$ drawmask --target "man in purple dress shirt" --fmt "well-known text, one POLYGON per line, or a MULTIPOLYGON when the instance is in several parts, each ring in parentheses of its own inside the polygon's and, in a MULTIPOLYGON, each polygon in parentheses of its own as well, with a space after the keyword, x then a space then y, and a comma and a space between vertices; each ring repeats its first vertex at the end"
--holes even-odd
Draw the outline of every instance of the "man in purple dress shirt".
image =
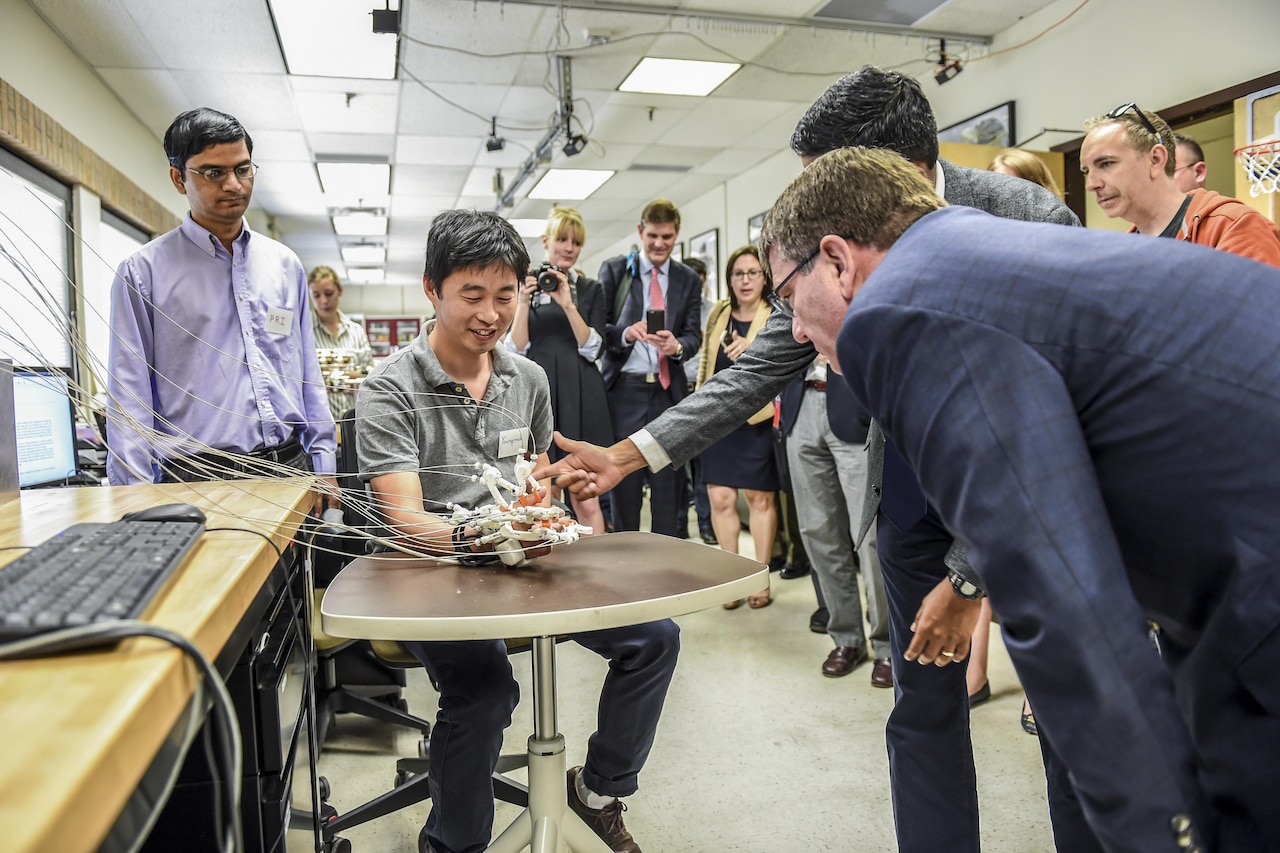
POLYGON ((165 133, 164 144, 174 188, 187 198, 191 211, 180 226, 147 244, 120 265, 112 288, 108 418, 109 438, 108 476, 112 485, 279 474, 291 469, 313 470, 331 480, 335 470, 335 430, 315 352, 305 270, 296 255, 283 245, 251 230, 243 215, 250 202, 256 165, 251 161, 252 140, 236 118, 203 107, 179 115, 165 133))

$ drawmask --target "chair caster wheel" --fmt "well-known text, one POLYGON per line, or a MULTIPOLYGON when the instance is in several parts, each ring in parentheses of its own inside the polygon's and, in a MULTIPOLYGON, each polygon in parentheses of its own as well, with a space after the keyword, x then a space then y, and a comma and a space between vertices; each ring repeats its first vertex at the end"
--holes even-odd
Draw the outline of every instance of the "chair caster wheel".
POLYGON ((325 776, 318 776, 318 791, 320 799, 323 803, 328 800, 331 794, 330 784, 325 776))
POLYGON ((398 788, 408 783, 414 775, 404 770, 397 770, 394 782, 394 786, 398 788))
POLYGON ((424 759, 429 758, 430 750, 430 737, 424 735, 419 741, 417 747, 419 757, 424 759))
POLYGON ((352 846, 350 840, 340 837, 336 837, 324 845, 324 853, 352 853, 352 846))

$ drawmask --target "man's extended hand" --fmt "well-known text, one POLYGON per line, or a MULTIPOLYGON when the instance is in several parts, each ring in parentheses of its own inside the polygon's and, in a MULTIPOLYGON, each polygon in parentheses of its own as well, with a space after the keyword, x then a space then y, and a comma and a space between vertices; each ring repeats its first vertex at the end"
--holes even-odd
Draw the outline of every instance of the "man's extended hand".
POLYGON ((942 666, 963 661, 969 655, 971 638, 981 607, 981 600, 967 600, 956 594, 949 579, 944 578, 924 599, 910 629, 916 634, 903 657, 909 661, 916 660, 923 665, 931 663, 942 666))
POLYGON ((335 475, 319 475, 316 480, 315 493, 315 502, 312 512, 315 517, 321 517, 326 508, 332 508, 341 509, 341 492, 335 475))
POLYGON ((625 439, 607 448, 594 445, 584 441, 568 439, 557 431, 553 434, 556 445, 570 454, 558 462, 533 471, 534 478, 540 480, 553 476, 555 485, 568 489, 575 498, 582 499, 596 497, 614 487, 628 474, 645 466, 645 459, 630 439, 625 439))

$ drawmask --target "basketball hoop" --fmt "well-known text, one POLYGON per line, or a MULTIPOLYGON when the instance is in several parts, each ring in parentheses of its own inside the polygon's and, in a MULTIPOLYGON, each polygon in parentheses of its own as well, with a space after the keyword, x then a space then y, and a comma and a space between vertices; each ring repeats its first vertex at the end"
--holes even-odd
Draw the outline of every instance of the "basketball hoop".
POLYGON ((1247 145, 1236 150, 1235 155, 1243 167, 1251 185, 1250 191, 1251 197, 1257 197, 1265 193, 1276 193, 1280 185, 1280 139, 1272 139, 1247 145))

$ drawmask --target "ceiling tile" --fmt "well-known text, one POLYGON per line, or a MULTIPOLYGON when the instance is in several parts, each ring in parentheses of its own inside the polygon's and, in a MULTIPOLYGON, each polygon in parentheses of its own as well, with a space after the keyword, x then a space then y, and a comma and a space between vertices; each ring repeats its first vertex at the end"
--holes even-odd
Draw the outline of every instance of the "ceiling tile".
POLYGON ((175 117, 182 112, 191 108, 191 101, 174 75, 169 71, 119 68, 102 68, 98 73, 129 109, 160 139, 175 117))
MULTIPOLYGON (((295 91, 294 98, 302 125, 310 133, 337 133, 394 134, 396 130, 399 98, 391 94, 365 94, 349 99, 342 92, 310 91, 295 91)), ((392 146, 387 145, 387 157, 392 146)))
POLYGON ((236 116, 251 134, 259 130, 296 130, 300 125, 300 118, 287 76, 283 74, 257 74, 243 73, 238 70, 174 71, 173 76, 186 96, 186 110, 201 104, 236 116))
POLYGON ((318 156, 340 156, 344 158, 365 157, 371 162, 392 162, 396 140, 395 135, 390 133, 307 133, 311 150, 318 156))
POLYGON ((58 31, 90 65, 117 68, 141 68, 158 69, 163 67, 160 59, 147 41, 143 32, 119 0, 102 0, 88 5, 81 0, 42 0, 31 7, 58 31))
POLYGON ((121 0, 123 6, 144 31, 148 41, 163 67, 178 70, 199 70, 234 69, 239 73, 285 74, 285 67, 267 5, 263 0, 221 0, 213 10, 200 3, 176 3, 153 0, 121 0))
POLYGON ((308 143, 306 135, 299 131, 249 131, 254 143, 254 156, 257 161, 302 161, 309 162, 314 159, 312 148, 308 143))
MULTIPOLYGON (((400 164, 470 165, 475 161, 479 153, 484 152, 483 139, 466 137, 418 136, 402 134, 397 139, 393 162, 400 164)), ((491 152, 499 155, 504 152, 491 152)))

